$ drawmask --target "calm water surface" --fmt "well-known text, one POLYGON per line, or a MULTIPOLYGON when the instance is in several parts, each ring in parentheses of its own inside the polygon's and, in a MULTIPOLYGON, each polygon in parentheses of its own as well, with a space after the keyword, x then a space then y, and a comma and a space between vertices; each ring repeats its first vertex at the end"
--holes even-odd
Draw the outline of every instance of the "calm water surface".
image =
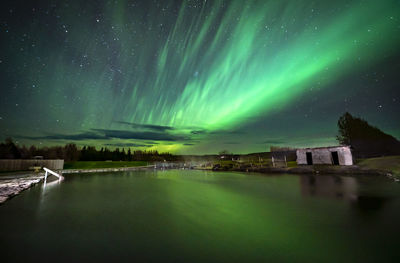
POLYGON ((400 185, 381 177, 340 177, 324 176, 266 175, 178 170, 163 171, 145 171, 112 173, 67 175, 61 184, 49 185, 44 189, 39 185, 10 200, 0 207, 0 256, 2 262, 24 261, 29 262, 151 262, 156 261, 187 262, 397 262, 400 258, 400 185))

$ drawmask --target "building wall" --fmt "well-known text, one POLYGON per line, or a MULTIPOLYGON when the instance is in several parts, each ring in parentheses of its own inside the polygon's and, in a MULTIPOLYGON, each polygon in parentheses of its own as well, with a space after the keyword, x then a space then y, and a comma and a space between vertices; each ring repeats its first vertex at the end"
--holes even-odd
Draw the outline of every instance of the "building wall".
POLYGON ((352 155, 349 147, 345 146, 338 146, 340 147, 318 148, 299 149, 296 151, 297 159, 297 163, 300 165, 307 165, 307 160, 306 155, 307 151, 312 153, 313 164, 332 164, 332 157, 331 152, 338 152, 339 162, 340 165, 353 165, 352 155))
POLYGON ((29 170, 30 167, 39 166, 48 168, 52 170, 63 170, 64 160, 61 159, 57 160, 47 160, 25 159, 1 159, 0 162, 0 171, 10 171, 29 170))

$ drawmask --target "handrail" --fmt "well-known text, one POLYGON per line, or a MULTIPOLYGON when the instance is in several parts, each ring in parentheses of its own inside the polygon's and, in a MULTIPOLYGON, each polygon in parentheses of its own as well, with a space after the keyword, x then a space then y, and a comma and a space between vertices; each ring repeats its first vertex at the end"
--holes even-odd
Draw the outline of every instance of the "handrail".
POLYGON ((47 168, 43 167, 43 171, 44 169, 46 171, 45 175, 47 178, 47 173, 50 173, 56 176, 60 179, 64 178, 62 176, 47 168))
POLYGON ((59 178, 58 182, 59 181, 60 181, 64 179, 64 177, 47 168, 43 167, 44 172, 45 170, 45 175, 44 188, 46 185, 47 179, 48 173, 49 173, 59 178))

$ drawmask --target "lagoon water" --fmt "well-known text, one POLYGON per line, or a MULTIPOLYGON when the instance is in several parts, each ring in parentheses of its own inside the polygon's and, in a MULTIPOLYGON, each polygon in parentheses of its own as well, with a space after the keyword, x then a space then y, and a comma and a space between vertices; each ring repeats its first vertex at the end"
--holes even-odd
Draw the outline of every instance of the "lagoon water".
POLYGON ((399 241, 400 237, 400 185, 382 177, 362 177, 271 175, 183 170, 141 171, 130 172, 68 175, 61 184, 49 184, 45 189, 40 185, 34 187, 0 206, 0 257, 2 262, 168 262, 394 262, 400 259, 399 241))

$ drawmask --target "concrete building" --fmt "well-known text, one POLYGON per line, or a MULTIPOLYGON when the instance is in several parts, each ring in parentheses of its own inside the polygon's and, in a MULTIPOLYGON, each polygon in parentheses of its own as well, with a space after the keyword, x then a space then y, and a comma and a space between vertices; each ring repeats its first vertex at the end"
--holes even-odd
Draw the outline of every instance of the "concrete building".
POLYGON ((312 148, 298 149, 296 150, 297 160, 297 164, 300 165, 326 164, 335 165, 353 165, 352 153, 349 146, 335 146, 333 147, 324 147, 312 148))

